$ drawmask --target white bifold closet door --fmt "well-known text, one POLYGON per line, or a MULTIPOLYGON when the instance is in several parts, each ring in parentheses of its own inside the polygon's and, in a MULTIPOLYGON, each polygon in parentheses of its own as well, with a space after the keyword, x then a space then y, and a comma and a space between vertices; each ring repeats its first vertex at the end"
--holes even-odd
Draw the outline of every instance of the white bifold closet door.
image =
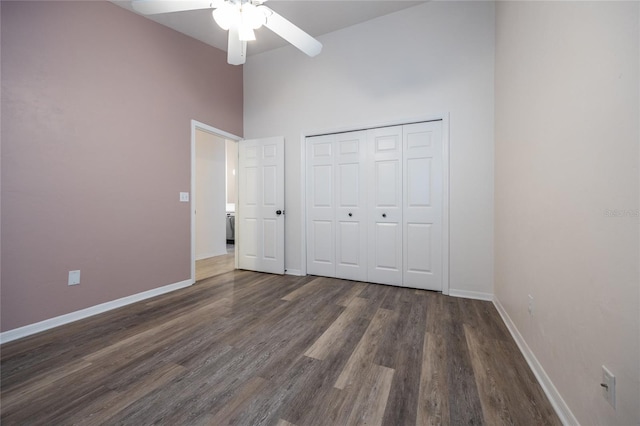
POLYGON ((368 256, 369 263, 368 272, 368 281, 376 283, 401 285, 403 273, 403 217, 402 142, 403 126, 395 126, 369 130, 367 144, 369 152, 368 171, 368 191, 369 195, 368 224, 369 247, 368 256))
POLYGON ((442 125, 440 121, 403 125, 403 186, 404 190, 403 203, 403 282, 404 286, 440 291, 443 287, 443 210, 444 195, 442 125))
POLYGON ((307 138, 307 271, 311 274, 442 291, 443 270, 442 241, 443 233, 443 174, 442 121, 434 121, 307 138))
POLYGON ((367 225, 366 220, 366 132, 360 131, 307 138, 307 164, 309 168, 307 187, 308 200, 307 205, 307 268, 309 274, 364 281, 367 279, 366 258, 367 225))

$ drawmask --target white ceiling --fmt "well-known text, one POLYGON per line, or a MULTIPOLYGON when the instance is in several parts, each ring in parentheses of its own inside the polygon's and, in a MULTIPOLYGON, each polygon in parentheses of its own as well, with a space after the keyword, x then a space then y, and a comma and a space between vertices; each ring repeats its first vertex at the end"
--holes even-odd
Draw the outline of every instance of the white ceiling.
MULTIPOLYGON (((344 28, 413 6, 423 3, 426 1, 392 0, 270 0, 267 5, 305 31, 315 37, 344 28)), ((210 45, 225 51, 227 50, 227 33, 218 27, 213 20, 210 10, 197 10, 154 15, 145 17, 210 45)), ((248 56, 288 45, 287 42, 264 27, 256 31, 256 40, 248 43, 247 52, 248 56)), ((131 6, 131 1, 113 0, 112 2, 135 13, 131 6)))

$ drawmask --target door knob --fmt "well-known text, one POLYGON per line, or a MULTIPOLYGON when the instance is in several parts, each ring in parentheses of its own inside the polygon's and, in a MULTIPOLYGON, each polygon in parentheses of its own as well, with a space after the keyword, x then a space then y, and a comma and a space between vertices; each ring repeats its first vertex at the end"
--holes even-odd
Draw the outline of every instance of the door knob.
POLYGON ((278 216, 282 214, 282 211, 281 210, 277 210, 276 212, 276 216, 277 214, 278 216))
POLYGON ((386 213, 383 213, 382 216, 384 218, 386 218, 387 214, 386 216, 386 213))
POLYGON ((349 215, 347 216, 352 217, 352 213, 351 212, 347 214, 349 215))

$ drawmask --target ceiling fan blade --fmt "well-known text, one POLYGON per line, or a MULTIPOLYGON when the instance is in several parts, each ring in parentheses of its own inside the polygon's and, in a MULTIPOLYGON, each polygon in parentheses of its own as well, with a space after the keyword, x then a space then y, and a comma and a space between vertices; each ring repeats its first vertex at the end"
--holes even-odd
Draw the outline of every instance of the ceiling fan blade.
POLYGON ((257 7, 265 12, 266 18, 265 26, 278 35, 299 49, 310 57, 314 57, 320 53, 322 49, 322 44, 314 38, 286 19, 268 7, 262 5, 257 7))
POLYGON ((239 40, 239 33, 237 25, 229 27, 228 40, 228 63, 232 65, 241 65, 245 63, 246 59, 246 52, 247 42, 239 40))
POLYGON ((147 15, 193 10, 215 8, 222 1, 216 0, 133 0, 131 3, 133 9, 140 13, 147 15))

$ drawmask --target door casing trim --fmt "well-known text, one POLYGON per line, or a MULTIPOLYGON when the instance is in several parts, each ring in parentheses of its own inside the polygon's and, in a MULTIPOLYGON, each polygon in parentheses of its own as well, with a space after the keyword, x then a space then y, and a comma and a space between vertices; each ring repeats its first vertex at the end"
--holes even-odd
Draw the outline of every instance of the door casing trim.
MULTIPOLYGON (((195 231, 195 223, 196 219, 195 214, 196 197, 195 190, 196 173, 195 169, 196 153, 196 131, 200 130, 222 138, 238 142, 244 138, 238 136, 219 129, 193 119, 191 121, 191 147, 190 172, 191 176, 190 189, 190 199, 189 203, 190 209, 190 257, 191 261, 190 268, 190 279, 195 283, 195 231)), ((238 268, 237 258, 238 244, 235 244, 235 268, 238 268)), ((238 177, 236 173, 236 181, 238 177)))

